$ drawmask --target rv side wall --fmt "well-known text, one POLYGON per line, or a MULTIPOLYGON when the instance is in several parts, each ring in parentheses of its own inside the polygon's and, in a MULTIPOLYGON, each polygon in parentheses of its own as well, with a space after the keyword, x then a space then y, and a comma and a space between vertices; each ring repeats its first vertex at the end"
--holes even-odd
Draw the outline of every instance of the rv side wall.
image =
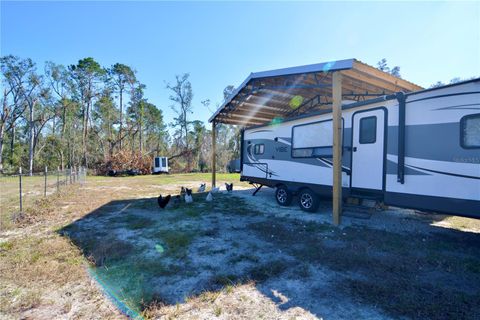
MULTIPOLYGON (((371 191, 380 195, 387 204, 429 210, 433 210, 469 216, 480 216, 480 148, 464 148, 461 144, 462 133, 461 120, 466 116, 480 114, 480 81, 476 81, 431 91, 408 94, 406 104, 405 151, 405 180, 403 184, 397 181, 398 157, 398 100, 389 100, 344 110, 343 115, 343 127, 342 183, 347 197, 351 192, 371 191), (359 166, 352 166, 351 159, 358 159, 358 153, 352 157, 352 145, 358 145, 360 130, 352 130, 352 122, 361 114, 376 117, 376 121, 382 121, 382 113, 386 122, 384 133, 381 124, 377 122, 377 134, 384 134, 384 147, 378 150, 385 154, 373 158, 373 162, 363 166, 364 170, 372 170, 378 167, 383 167, 383 184, 363 184, 375 188, 363 190, 353 187, 351 177, 358 178, 359 166), (385 112, 372 112, 381 109, 385 112)), ((332 176, 331 145, 325 142, 330 140, 328 131, 331 114, 322 114, 285 122, 280 124, 246 129, 244 133, 242 179, 274 187, 284 183, 294 190, 306 186, 321 194, 331 195, 332 176)), ((364 174, 363 180, 374 179, 374 175, 364 174)))
MULTIPOLYGON (((398 162, 396 150, 396 139, 389 139, 387 156, 389 165, 387 172, 387 192, 384 200, 393 204, 402 205, 406 203, 413 208, 448 212, 470 216, 480 216, 480 148, 463 148, 461 142, 463 133, 461 126, 463 117, 477 114, 480 119, 480 81, 427 92, 408 95, 406 103, 405 184, 398 183, 395 169, 398 162)), ((392 137, 396 136, 398 127, 392 126, 389 130, 392 137)), ((394 118, 399 112, 392 112, 394 118)), ((398 118, 390 120, 397 121, 398 118)))

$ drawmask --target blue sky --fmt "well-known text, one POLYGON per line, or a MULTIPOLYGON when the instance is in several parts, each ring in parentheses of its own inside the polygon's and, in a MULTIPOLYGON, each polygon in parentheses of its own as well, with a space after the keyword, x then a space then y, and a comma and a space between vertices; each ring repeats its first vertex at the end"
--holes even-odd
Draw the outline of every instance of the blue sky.
POLYGON ((146 96, 163 111, 167 122, 172 120, 173 114, 169 107, 168 92, 165 88, 165 82, 173 81, 175 75, 189 71, 194 92, 194 113, 191 118, 207 121, 211 113, 199 102, 207 98, 212 101, 211 111, 221 102, 223 88, 230 84, 237 86, 252 72, 354 57, 373 66, 381 58, 386 57, 390 65, 399 65, 405 79, 426 87, 439 80, 446 82, 455 77, 465 78, 480 75, 480 2, 227 2, 124 2, 118 1, 96 2, 14 2, 1 1, 1 55, 11 54, 34 59, 43 70, 43 63, 48 60, 67 65, 75 63, 82 58, 92 56, 105 67, 118 62, 128 64, 137 70, 139 79, 147 85, 146 96))

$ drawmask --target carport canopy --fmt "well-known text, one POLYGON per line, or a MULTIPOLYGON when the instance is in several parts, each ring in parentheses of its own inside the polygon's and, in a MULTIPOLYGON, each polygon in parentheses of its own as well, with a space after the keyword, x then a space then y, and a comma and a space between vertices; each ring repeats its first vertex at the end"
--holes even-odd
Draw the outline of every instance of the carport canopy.
POLYGON ((281 123, 283 119, 324 109, 332 111, 333 129, 333 139, 332 143, 333 155, 333 179, 332 183, 333 209, 333 223, 339 226, 342 209, 341 156, 341 135, 342 129, 341 119, 342 105, 350 102, 363 101, 400 92, 409 92, 423 89, 422 87, 354 59, 347 59, 309 65, 252 73, 245 80, 226 100, 212 116, 209 120, 212 124, 212 186, 216 185, 216 124, 220 123, 244 126, 281 123))
POLYGON ((210 118, 209 122, 247 126, 263 124, 275 120, 323 109, 332 109, 332 74, 339 71, 342 75, 342 100, 348 100, 361 101, 385 95, 393 94, 400 91, 407 92, 421 90, 422 87, 354 59, 342 60, 267 71, 252 73, 246 79, 226 100, 210 118))

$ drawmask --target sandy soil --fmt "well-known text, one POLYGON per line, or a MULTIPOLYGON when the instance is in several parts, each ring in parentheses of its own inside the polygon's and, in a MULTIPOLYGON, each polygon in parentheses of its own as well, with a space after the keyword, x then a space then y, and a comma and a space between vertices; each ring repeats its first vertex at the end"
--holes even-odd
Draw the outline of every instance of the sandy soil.
POLYGON ((160 193, 175 193, 183 185, 195 187, 206 177, 188 176, 157 183, 149 178, 104 178, 91 181, 86 185, 54 200, 55 208, 47 210, 21 227, 2 232, 0 257, 6 261, 0 279, 6 288, 1 291, 0 302, 10 304, 0 310, 5 318, 83 318, 121 318, 123 311, 139 317, 165 319, 353 319, 410 319, 480 318, 480 258, 478 254, 480 225, 476 220, 420 213, 411 210, 346 207, 341 228, 331 226, 331 208, 329 202, 323 202, 318 212, 313 214, 301 212, 297 206, 279 207, 275 202, 272 189, 263 189, 253 198, 246 184, 236 185, 232 195, 225 192, 215 194, 213 203, 205 202, 206 194, 196 194, 192 205, 181 203, 164 210, 158 208, 155 197, 160 193), (45 264, 45 271, 61 273, 55 277, 38 271, 45 264))

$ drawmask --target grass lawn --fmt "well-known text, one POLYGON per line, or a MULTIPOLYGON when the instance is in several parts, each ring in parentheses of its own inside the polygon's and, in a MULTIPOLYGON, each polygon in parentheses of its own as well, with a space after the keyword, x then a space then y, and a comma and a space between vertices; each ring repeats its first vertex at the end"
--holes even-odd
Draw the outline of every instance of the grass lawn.
POLYGON ((122 318, 122 312, 138 318, 223 319, 311 319, 322 318, 399 319, 471 319, 480 317, 480 224, 477 220, 418 214, 397 210, 371 213, 371 219, 344 218, 343 229, 330 226, 331 210, 329 202, 323 203, 318 213, 310 214, 302 212, 295 206, 285 208, 276 206, 271 190, 262 191, 252 198, 246 184, 238 182, 238 175, 217 175, 220 183, 234 181, 235 192, 215 194, 212 203, 205 202, 206 193, 194 195, 193 204, 181 203, 161 211, 156 204, 156 195, 177 193, 182 185, 196 188, 201 182, 210 182, 210 174, 151 176, 116 178, 92 177, 84 187, 74 186, 44 203, 36 219, 27 219, 23 225, 14 225, 1 235, 0 250, 0 279, 5 288, 0 291, 0 316, 7 318, 122 318))
MULTIPOLYGON (((0 176, 0 227, 4 229, 12 227, 11 220, 11 216, 14 214, 19 212, 19 176, 0 176)), ((45 177, 42 175, 38 175, 30 176, 26 175, 22 177, 22 187, 23 207, 25 211, 35 205, 35 201, 43 198, 45 189, 45 177)), ((57 189, 57 177, 55 172, 47 174, 47 195, 53 194, 57 189)), ((62 176, 58 178, 61 185, 63 187, 65 177, 62 176)))

